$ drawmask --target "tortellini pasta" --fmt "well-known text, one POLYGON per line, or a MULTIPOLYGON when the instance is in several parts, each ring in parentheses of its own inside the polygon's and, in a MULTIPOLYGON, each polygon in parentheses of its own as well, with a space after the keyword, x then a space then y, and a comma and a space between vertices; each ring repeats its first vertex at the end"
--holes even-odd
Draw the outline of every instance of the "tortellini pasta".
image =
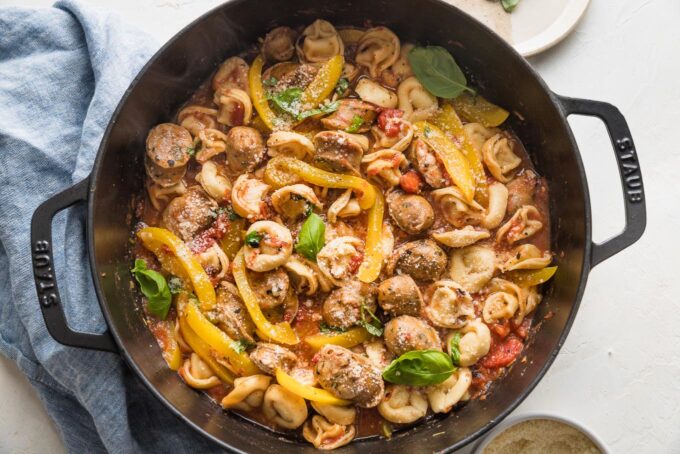
POLYGON ((238 177, 233 186, 231 193, 232 206, 235 212, 242 217, 251 220, 261 219, 265 213, 266 207, 263 199, 270 190, 270 186, 260 180, 244 174, 238 177))
POLYGON ((356 430, 354 426, 350 425, 348 426, 330 422, 324 417, 319 415, 315 415, 303 426, 303 435, 306 440, 313 444, 315 448, 322 450, 332 450, 345 445, 351 442, 356 434, 356 430))
POLYGON ((332 287, 332 283, 322 274, 317 265, 297 255, 294 255, 283 265, 288 273, 296 292, 305 294, 310 296, 314 294, 319 290, 327 293, 332 287))
POLYGON ((335 224, 339 218, 353 217, 358 215, 361 213, 361 209, 357 199, 352 197, 353 189, 348 189, 343 192, 344 193, 332 203, 327 212, 328 219, 331 224, 335 224))
POLYGON ((358 44, 355 59, 357 63, 368 68, 370 76, 374 78, 379 77, 381 73, 392 65, 399 58, 400 52, 400 40, 392 31, 385 27, 379 26, 368 30, 363 34, 358 44))
POLYGON ((327 404, 311 401, 311 405, 314 410, 333 424, 350 425, 354 423, 356 419, 356 413, 357 415, 356 407, 350 406, 342 406, 330 404, 327 404))
POLYGON ((506 214, 508 202, 508 189, 503 183, 495 182, 488 186, 488 206, 484 213, 484 217, 481 222, 482 226, 488 229, 494 229, 500 225, 506 214))
POLYGON ((307 418, 308 414, 307 405, 304 399, 288 391, 278 384, 272 384, 267 389, 265 393, 262 408, 265 417, 279 426, 288 429, 295 429, 301 426, 307 418))
POLYGON ((291 59, 295 52, 295 44, 297 33, 289 27, 282 26, 273 29, 266 35, 262 47, 263 53, 268 59, 276 61, 285 61, 291 59))
POLYGON ((317 264, 322 273, 336 286, 340 286, 354 275, 358 268, 360 254, 359 249, 363 246, 363 242, 356 237, 346 236, 333 239, 321 249, 317 255, 317 264))
MULTIPOLYGON (((458 344, 458 348, 460 353, 460 357, 459 366, 468 367, 474 365, 479 359, 483 357, 489 352, 491 343, 491 334, 487 325, 480 319, 476 319, 471 321, 467 324, 458 332, 461 336, 458 344)), ((446 338, 446 344, 451 354, 450 345, 451 337, 457 333, 453 332, 446 338)))
POLYGON ((482 153, 485 142, 499 132, 499 130, 495 128, 488 128, 479 123, 468 123, 463 126, 467 137, 469 139, 475 150, 478 154, 480 161, 483 160, 482 153))
POLYGON ((239 89, 249 93, 248 77, 249 65, 240 57, 235 56, 229 58, 222 63, 216 72, 212 80, 212 87, 215 92, 232 88, 239 89))
POLYGON ((491 174, 498 180, 503 183, 509 182, 514 176, 514 170, 520 166, 522 162, 521 158, 516 155, 513 150, 514 145, 513 141, 503 134, 496 134, 485 142, 482 150, 484 163, 491 174))
POLYGON ((225 152, 226 146, 227 136, 219 130, 206 128, 198 132, 198 136, 201 144, 200 149, 196 154, 196 160, 200 163, 204 163, 221 153, 225 152))
POLYGON ((366 355, 372 363, 382 371, 389 365, 394 358, 394 356, 387 348, 383 340, 374 340, 376 341, 366 342, 363 344, 366 355))
POLYGON ((398 125, 398 134, 392 137, 387 135, 381 128, 374 126, 370 130, 375 140, 374 149, 383 149, 385 148, 403 152, 408 148, 412 141, 414 136, 414 132, 412 124, 408 121, 398 118, 394 118, 389 121, 398 125))
POLYGON ((428 401, 419 388, 400 385, 389 385, 385 391, 385 396, 378 406, 378 410, 382 417, 388 421, 399 424, 405 424, 414 422, 426 415, 428 408, 428 401))
POLYGON ((312 63, 317 63, 326 61, 335 55, 342 55, 344 52, 344 46, 343 42, 334 26, 325 20, 317 19, 304 30, 296 45, 297 53, 301 61, 312 63))
POLYGON ((271 134, 267 141, 268 152, 271 157, 281 156, 292 157, 298 159, 303 159, 314 154, 314 145, 311 140, 301 134, 288 131, 276 131, 271 134))
POLYGON ((223 408, 231 408, 246 411, 250 411, 261 406, 264 400, 265 391, 268 389, 272 379, 272 377, 260 374, 236 378, 234 381, 234 389, 222 399, 221 404, 223 408))
POLYGON ((467 202, 459 189, 454 186, 445 188, 437 189, 431 193, 434 203, 438 205, 444 218, 450 224, 458 228, 461 228, 467 225, 477 225, 481 223, 484 218, 484 208, 475 201, 467 202))
POLYGON ((437 98, 427 91, 418 80, 416 77, 409 77, 400 84, 397 91, 399 103, 399 109, 404 112, 404 118, 410 122, 414 122, 427 119, 435 113, 438 108, 438 103, 437 98))
POLYGON ((495 278, 490 285, 490 293, 485 300, 482 313, 485 323, 492 323, 501 320, 512 318, 520 307, 520 302, 525 296, 522 290, 516 285, 511 282, 499 278, 495 278))
POLYGON ((219 202, 223 202, 229 200, 232 187, 231 183, 226 175, 224 175, 221 168, 214 161, 207 161, 202 165, 201 170, 195 179, 212 198, 219 202))
POLYGON ((161 186, 155 183, 151 183, 147 184, 147 189, 150 201, 155 209, 159 211, 163 208, 164 204, 168 202, 172 198, 180 196, 186 193, 187 189, 186 184, 182 181, 180 181, 173 186, 165 187, 161 186))
POLYGON ((216 118, 218 114, 218 110, 200 106, 192 105, 186 107, 179 112, 178 117, 178 121, 182 127, 186 128, 195 138, 199 132, 204 129, 215 129, 217 126, 216 118))
POLYGON ((190 358, 186 359, 179 371, 185 382, 190 386, 197 389, 208 389, 220 385, 221 382, 217 376, 215 376, 213 372, 206 363, 201 360, 195 353, 192 353, 190 358))
POLYGON ((213 243, 209 248, 197 256, 198 261, 210 276, 218 280, 223 278, 229 270, 229 260, 228 258, 222 249, 217 243, 213 243))
POLYGON ((257 246, 247 243, 244 247, 244 256, 246 267, 257 272, 263 272, 272 270, 284 264, 292 254, 293 240, 290 231, 284 226, 272 221, 257 221, 251 225, 247 231, 247 235, 254 234, 259 238, 257 246))
POLYGON ((476 229, 471 226, 466 226, 461 229, 443 232, 433 233, 432 236, 435 240, 447 246, 455 248, 462 248, 473 244, 479 241, 490 237, 489 231, 485 229, 476 229))
POLYGON ((367 176, 383 188, 390 188, 398 185, 404 169, 408 166, 408 162, 404 155, 399 151, 391 149, 382 149, 366 155, 362 158, 362 162, 365 166, 367 176))
POLYGON ((451 280, 441 280, 434 283, 427 291, 426 296, 428 303, 424 309, 426 315, 433 325, 445 328, 461 328, 470 320, 474 318, 475 312, 472 299, 468 292, 461 287, 461 285, 451 280))
POLYGON ((321 210, 323 206, 314 192, 312 188, 304 184, 294 184, 279 189, 274 192, 271 197, 272 204, 275 210, 285 218, 291 220, 295 220, 306 215, 308 211, 311 207, 321 210))
POLYGON ((404 80, 413 75, 413 72, 408 59, 408 53, 416 46, 411 43, 403 43, 401 46, 399 58, 395 62, 390 68, 382 72, 381 77, 382 81, 389 86, 395 88, 404 80))
POLYGON ((359 81, 355 87, 355 91, 363 101, 371 103, 384 108, 396 108, 399 102, 399 98, 394 92, 387 89, 373 80, 365 78, 359 81))
POLYGON ((540 231, 543 226, 540 213, 536 207, 532 205, 526 205, 519 208, 507 222, 497 230, 496 237, 496 242, 500 242, 504 241, 509 244, 514 244, 514 243, 528 238, 540 231))
POLYGON ((552 255, 547 251, 543 254, 540 249, 534 245, 530 244, 523 244, 513 250, 509 259, 503 264, 502 268, 507 271, 526 269, 539 269, 547 267, 552 260, 552 255))
POLYGON ((429 387, 427 391, 427 395, 430 407, 435 413, 448 413, 453 407, 457 403, 463 399, 469 388, 472 382, 472 372, 466 367, 460 367, 446 380, 440 384, 429 387))
POLYGON ((229 126, 239 126, 249 124, 253 113, 253 107, 250 97, 246 91, 235 88, 231 88, 224 91, 220 91, 216 92, 215 97, 216 104, 220 105, 219 114, 216 120, 220 123, 229 126))
POLYGON ((467 247, 455 250, 451 253, 449 267, 449 277, 460 285, 466 290, 471 293, 475 293, 481 290, 492 278, 497 267, 496 255, 493 249, 486 245, 473 245, 467 247))

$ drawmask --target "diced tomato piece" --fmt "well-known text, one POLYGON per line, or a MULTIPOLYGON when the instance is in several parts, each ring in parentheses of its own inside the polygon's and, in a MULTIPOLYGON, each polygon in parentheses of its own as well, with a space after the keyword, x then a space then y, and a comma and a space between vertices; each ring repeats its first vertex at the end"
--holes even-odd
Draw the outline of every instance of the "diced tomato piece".
POLYGON ((523 339, 527 338, 529 331, 531 327, 532 319, 530 318, 525 318, 520 324, 516 324, 514 320, 512 322, 513 332, 519 337, 523 339))
POLYGON ((487 368, 497 368, 507 366, 513 362, 521 352, 523 348, 523 342, 518 338, 514 336, 510 336, 502 341, 493 340, 489 353, 480 360, 480 365, 487 368))
POLYGON ((506 319, 503 323, 495 323, 489 326, 490 329, 502 339, 506 338, 510 333, 511 329, 511 328, 509 324, 506 319))
POLYGON ((403 110, 395 109, 383 109, 378 116, 378 124, 379 128, 383 130, 388 137, 394 137, 398 135, 400 131, 400 123, 393 121, 396 118, 401 118, 404 114, 403 110))
POLYGON ((402 190, 407 193, 416 194, 420 192, 423 184, 422 180, 420 176, 415 170, 410 170, 401 176, 399 183, 402 190))

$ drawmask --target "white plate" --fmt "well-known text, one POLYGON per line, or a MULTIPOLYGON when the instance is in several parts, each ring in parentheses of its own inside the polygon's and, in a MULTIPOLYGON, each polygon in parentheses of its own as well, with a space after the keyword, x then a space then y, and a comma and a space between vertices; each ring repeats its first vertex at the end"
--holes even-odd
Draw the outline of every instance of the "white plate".
POLYGON ((515 49, 525 57, 537 54, 557 44, 573 30, 587 10, 590 0, 521 0, 515 11, 511 14, 512 30, 512 35, 515 49))

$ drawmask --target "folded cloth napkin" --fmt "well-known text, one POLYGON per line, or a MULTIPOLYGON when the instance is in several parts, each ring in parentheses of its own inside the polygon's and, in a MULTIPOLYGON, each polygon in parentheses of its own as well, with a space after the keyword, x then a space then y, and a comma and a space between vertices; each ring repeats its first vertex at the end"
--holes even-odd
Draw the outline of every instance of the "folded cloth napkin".
MULTIPOLYGON (((51 9, 0 8, 0 229, 0 352, 15 361, 37 390, 59 430, 69 452, 79 453, 110 452, 216 452, 216 447, 190 429, 158 402, 115 354, 59 346, 48 334, 40 312, 32 277, 29 232, 31 216, 36 207, 48 197, 83 179, 89 173, 104 130, 123 92, 157 46, 147 35, 126 25, 116 18, 72 1, 60 1, 51 9)), ((53 224, 55 266, 68 320, 76 330, 101 332, 106 328, 93 289, 85 248, 83 207, 76 207, 57 216, 53 224)))

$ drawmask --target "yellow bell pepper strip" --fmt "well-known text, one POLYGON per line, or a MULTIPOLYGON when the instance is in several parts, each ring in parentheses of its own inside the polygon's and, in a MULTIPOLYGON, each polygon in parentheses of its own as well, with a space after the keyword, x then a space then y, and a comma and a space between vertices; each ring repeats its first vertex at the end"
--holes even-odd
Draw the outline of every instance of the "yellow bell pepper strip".
POLYGON ((431 120, 433 124, 449 135, 455 137, 460 143, 460 149, 468 160, 475 180, 476 188, 476 198, 486 207, 488 199, 488 190, 485 172, 479 155, 469 139, 461 121, 452 105, 447 102, 431 120))
POLYGON ((225 235, 224 235, 220 241, 221 248, 225 253, 231 262, 241 248, 243 243, 243 238, 245 227, 245 219, 236 219, 231 221, 230 220, 229 228, 225 235))
POLYGON ((384 259, 382 246, 381 242, 382 238, 382 230, 385 202, 381 191, 374 188, 376 196, 375 202, 368 212, 367 231, 364 254, 364 258, 360 266, 358 273, 358 277, 360 281, 367 283, 375 281, 378 277, 380 273, 384 259))
POLYGON ((470 202, 473 200, 475 192, 475 180, 469 162, 465 156, 452 141, 445 135, 443 131, 436 126, 426 121, 418 121, 413 126, 416 135, 420 138, 438 154, 454 184, 460 189, 466 199, 470 202))
POLYGON ((305 399, 316 402, 325 404, 343 406, 348 406, 352 402, 338 398, 328 391, 324 389, 318 388, 300 383, 281 369, 277 368, 275 374, 278 384, 288 391, 305 399))
POLYGON ((162 350, 162 355, 168 366, 172 370, 176 371, 182 366, 182 355, 178 344, 174 336, 174 324, 170 320, 160 321, 155 322, 154 332, 158 333, 159 328, 165 334, 162 336, 158 336, 159 343, 162 350))
POLYGON ((219 355, 225 358, 232 367, 236 374, 242 376, 261 373, 245 352, 238 353, 233 346, 234 340, 207 319, 203 313, 198 308, 194 302, 190 301, 184 307, 184 315, 189 326, 195 333, 202 340, 219 355))
POLYGON ((234 378, 233 374, 226 368, 215 360, 212 355, 210 346, 203 341, 190 327, 185 317, 179 317, 180 330, 183 338, 189 346, 210 368, 217 377, 222 381, 228 384, 233 384, 234 378))
POLYGON ((344 59, 342 55, 335 55, 322 65, 315 77, 302 93, 301 98, 302 105, 310 104, 312 108, 315 107, 332 94, 342 74, 344 66, 344 59))
POLYGON ((330 335, 322 334, 308 336, 303 340, 317 351, 325 345, 336 345, 348 348, 353 347, 371 338, 371 335, 363 327, 354 327, 344 332, 330 335))
POLYGON ((504 123, 509 115, 508 111, 490 102, 481 96, 471 94, 468 92, 464 92, 460 95, 452 100, 455 110, 467 121, 480 123, 488 128, 492 127, 496 127, 504 123))
POLYGON ((264 315, 258 303, 258 299, 251 287, 246 274, 244 255, 243 249, 241 249, 234 258, 232 271, 238 290, 251 318, 257 329, 258 335, 263 336, 263 340, 273 341, 282 344, 293 345, 299 342, 297 335, 293 330, 288 322, 282 322, 275 324, 271 323, 264 315))
POLYGON ((193 255, 184 242, 167 229, 152 227, 146 227, 137 232, 137 236, 142 242, 144 246, 158 256, 162 253, 163 249, 167 249, 176 258, 184 272, 189 279, 193 287, 194 292, 200 301, 202 310, 210 310, 216 305, 216 296, 214 288, 209 277, 203 268, 193 255))
POLYGON ((504 276, 511 281, 522 287, 529 287, 539 285, 546 282, 552 278, 558 269, 557 265, 536 270, 516 270, 507 272, 504 276))
POLYGON ((261 77, 264 63, 264 58, 259 54, 252 63, 248 73, 248 80, 250 95, 254 106, 260 118, 266 127, 272 130, 276 115, 270 107, 267 100, 261 77))
POLYGON ((331 188, 353 189, 358 192, 358 201, 361 208, 366 210, 374 205, 376 198, 376 192, 371 184, 367 181, 363 179, 352 175, 338 174, 322 170, 300 160, 288 157, 275 157, 268 162, 265 171, 264 180, 269 184, 275 187, 282 187, 290 184, 297 176, 297 181, 303 180, 314 185, 331 188))

